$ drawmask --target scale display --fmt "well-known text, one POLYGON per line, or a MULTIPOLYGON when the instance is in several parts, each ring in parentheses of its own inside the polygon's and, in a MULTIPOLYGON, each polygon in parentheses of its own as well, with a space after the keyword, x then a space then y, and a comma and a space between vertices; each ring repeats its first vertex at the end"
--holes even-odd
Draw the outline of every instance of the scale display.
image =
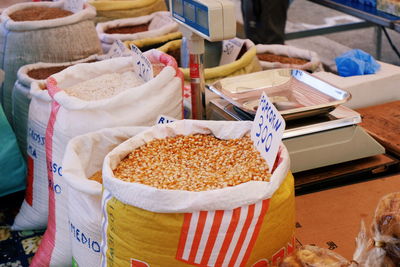
POLYGON ((170 4, 172 16, 176 21, 202 37, 210 41, 219 41, 232 38, 236 35, 236 23, 234 6, 232 2, 225 0, 170 0, 170 4))

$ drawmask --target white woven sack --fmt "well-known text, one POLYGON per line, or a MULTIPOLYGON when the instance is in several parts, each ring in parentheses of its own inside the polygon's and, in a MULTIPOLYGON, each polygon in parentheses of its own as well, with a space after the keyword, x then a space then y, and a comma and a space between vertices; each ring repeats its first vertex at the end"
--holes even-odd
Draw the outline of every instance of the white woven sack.
POLYGON ((267 45, 260 44, 256 45, 257 53, 258 54, 268 53, 290 57, 304 59, 310 61, 307 63, 302 65, 290 64, 286 64, 278 62, 272 62, 262 61, 260 58, 260 63, 263 69, 264 70, 282 68, 291 68, 305 70, 313 72, 318 71, 323 71, 323 67, 321 62, 317 53, 309 50, 302 49, 295 47, 287 45, 267 45))
POLYGON ((27 137, 27 126, 29 106, 31 99, 31 97, 29 93, 32 81, 37 81, 43 83, 46 81, 44 80, 37 80, 32 78, 28 76, 28 72, 35 69, 62 66, 66 66, 88 61, 93 60, 101 60, 101 56, 93 55, 89 57, 81 60, 71 62, 55 63, 48 63, 40 62, 23 66, 18 70, 17 76, 17 80, 12 91, 12 105, 13 125, 14 131, 16 135, 19 146, 24 156, 26 156, 27 146, 26 147, 27 137))
MULTIPOLYGON (((200 212, 209 211, 230 211, 238 208, 243 209, 244 216, 238 220, 239 225, 244 225, 244 219, 248 210, 246 206, 253 205, 259 205, 265 200, 271 198, 286 178, 289 170, 290 162, 289 155, 283 144, 278 164, 271 177, 269 182, 253 181, 226 188, 204 191, 169 190, 156 188, 143 184, 126 182, 115 177, 113 171, 124 158, 135 149, 152 140, 180 135, 199 134, 211 134, 220 139, 227 139, 240 138, 250 133, 253 123, 252 121, 233 122, 229 121, 210 121, 182 120, 167 124, 154 126, 129 139, 111 151, 104 159, 103 172, 103 183, 104 187, 102 205, 103 212, 102 231, 103 235, 102 246, 102 266, 111 266, 124 261, 121 253, 113 255, 109 248, 123 250, 127 248, 130 240, 124 239, 124 235, 112 229, 109 224, 110 216, 108 201, 115 198, 124 204, 145 210, 146 216, 151 217, 151 212, 158 213, 192 213, 193 218, 198 218, 200 212), (109 235, 115 238, 114 242, 108 240, 109 235)), ((185 262, 178 266, 188 265, 213 266, 213 264, 207 265, 200 261, 197 256, 203 253, 196 254, 197 261, 179 258, 177 253, 173 249, 170 255, 165 251, 158 254, 153 252, 158 258, 148 264, 154 266, 163 266, 162 261, 172 258, 185 262)), ((223 266, 239 266, 242 258, 238 257, 231 265, 229 255, 224 260, 223 266)), ((157 250, 157 246, 150 241, 147 245, 142 236, 137 239, 144 246, 157 250)), ((136 251, 132 250, 126 253, 134 252, 133 259, 140 261, 144 258, 134 258, 141 254, 135 239, 136 251)), ((188 239, 193 240, 195 226, 189 228, 188 239)), ((114 215, 124 217, 124 207, 115 211, 114 215)), ((217 233, 223 236, 230 222, 226 222, 226 228, 221 225, 222 231, 217 233)), ((156 234, 158 230, 152 231, 142 226, 141 231, 156 234)), ((204 226, 201 231, 211 231, 211 227, 204 226)), ((131 222, 137 222, 131 211, 131 222)), ((233 229, 237 238, 240 233, 233 229)), ((200 238, 207 240, 206 234, 200 238)), ((115 221, 114 227, 119 227, 115 221)), ((170 246, 175 247, 175 241, 170 246)), ((204 252, 204 247, 198 250, 204 252)), ((194 224, 199 228, 200 223, 194 224)), ((123 222, 128 223, 130 218, 123 222)), ((128 233, 129 238, 134 237, 128 233)), ((214 256, 219 254, 215 251, 214 256)), ((154 213, 154 217, 159 216, 154 213)))
POLYGON ((68 143, 62 163, 63 169, 63 175, 68 186, 68 223, 70 227, 69 235, 71 240, 73 261, 79 266, 100 266, 101 256, 100 246, 101 244, 101 217, 102 219, 101 209, 102 185, 96 181, 88 180, 93 174, 102 169, 104 157, 114 148, 129 138, 146 129, 146 127, 119 127, 117 128, 109 128, 75 137, 68 143))
POLYGON ((66 17, 48 20, 34 21, 23 21, 17 22, 12 20, 9 15, 18 10, 40 6, 64 8, 64 1, 58 2, 46 2, 22 3, 13 5, 3 11, 1 15, 0 34, 0 68, 4 69, 6 76, 4 83, 0 91, 0 100, 3 105, 4 110, 8 120, 12 121, 12 106, 11 101, 12 89, 17 78, 17 72, 20 67, 24 65, 39 62, 65 62, 78 60, 94 54, 102 52, 100 42, 98 39, 93 20, 96 15, 96 10, 91 5, 86 5, 83 10, 66 17))
MULTIPOLYGON (((46 133, 46 153, 47 161, 50 166, 48 173, 49 183, 54 190, 49 190, 49 209, 48 226, 39 248, 32 261, 33 266, 64 266, 70 264, 72 255, 69 234, 70 227, 67 221, 67 188, 63 176, 61 165, 67 143, 74 137, 83 134, 105 128, 125 126, 149 126, 155 124, 157 117, 161 114, 180 119, 182 118, 182 75, 174 62, 174 66, 167 66, 154 78, 140 86, 128 89, 110 98, 94 101, 85 101, 67 94, 62 89, 104 74, 133 69, 134 61, 130 57, 116 58, 99 62, 78 64, 47 78, 47 87, 53 100, 51 113, 46 133)), ((152 63, 160 63, 165 54, 156 50, 152 50, 145 53, 152 63)))
POLYGON ((120 19, 102 23, 98 23, 96 27, 97 32, 101 41, 102 46, 104 53, 108 52, 113 43, 117 40, 125 41, 129 40, 133 40, 156 37, 164 35, 169 33, 178 31, 178 24, 172 20, 170 12, 164 11, 160 11, 152 14, 139 17, 124 19, 120 19), (149 23, 148 31, 134 33, 132 34, 111 34, 105 33, 107 29, 126 26, 130 26, 144 24, 146 24, 149 23))
POLYGON ((12 229, 15 230, 28 230, 45 229, 47 224, 48 212, 48 184, 45 145, 45 139, 47 123, 51 112, 51 98, 46 90, 41 89, 46 87, 42 81, 33 82, 30 93, 32 97, 31 103, 29 107, 29 111, 27 129, 28 133, 27 140, 27 144, 28 148, 27 153, 27 187, 24 200, 19 212, 16 217, 12 229))

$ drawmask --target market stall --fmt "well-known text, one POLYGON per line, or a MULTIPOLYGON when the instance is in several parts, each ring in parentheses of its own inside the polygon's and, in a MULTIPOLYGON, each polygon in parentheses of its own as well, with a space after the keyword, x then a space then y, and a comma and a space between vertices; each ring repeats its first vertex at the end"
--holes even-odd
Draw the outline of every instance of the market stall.
POLYGON ((340 56, 336 73, 326 72, 318 54, 306 48, 286 45, 255 44, 250 40, 236 37, 235 5, 230 1, 183 0, 170 2, 168 12, 164 1, 144 0, 118 1, 79 1, 65 0, 55 3, 26 3, 10 5, 1 14, 0 34, 1 60, 0 83, 1 87, 0 130, 4 145, 0 149, 0 266, 80 266, 237 266, 268 267, 331 266, 395 267, 400 265, 399 238, 400 234, 399 151, 399 67, 376 61, 369 54, 355 50, 340 56), (372 92, 372 87, 382 87, 380 92, 372 92))

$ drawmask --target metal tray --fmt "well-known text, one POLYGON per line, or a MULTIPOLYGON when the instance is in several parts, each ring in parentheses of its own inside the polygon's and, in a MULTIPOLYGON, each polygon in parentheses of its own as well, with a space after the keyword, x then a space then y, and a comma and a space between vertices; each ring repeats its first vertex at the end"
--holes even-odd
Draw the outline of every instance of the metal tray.
POLYGON ((212 91, 244 111, 254 115, 257 110, 259 98, 264 91, 286 120, 289 120, 318 115, 331 112, 339 105, 349 100, 351 97, 350 93, 329 84, 301 70, 289 69, 274 69, 233 77, 222 79, 207 87, 212 91))

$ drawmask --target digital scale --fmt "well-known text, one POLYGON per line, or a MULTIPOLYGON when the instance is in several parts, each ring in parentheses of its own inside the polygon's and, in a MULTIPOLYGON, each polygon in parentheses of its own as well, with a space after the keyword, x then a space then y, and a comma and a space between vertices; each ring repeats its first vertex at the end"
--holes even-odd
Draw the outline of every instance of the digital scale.
MULTIPOLYGON (((233 38, 236 34, 235 6, 231 1, 225 0, 170 0, 171 14, 174 20, 180 24, 180 30, 188 41, 191 90, 192 98, 192 119, 226 120, 253 120, 252 115, 238 108, 228 101, 220 97, 213 92, 205 89, 203 62, 204 48, 204 39, 211 41, 220 41, 233 38), (207 115, 206 117, 205 97, 212 96, 207 105, 207 115)), ((288 121, 283 137, 283 141, 289 152, 291 160, 291 171, 299 172, 385 153, 385 149, 371 137, 357 124, 362 121, 359 113, 340 105, 328 114, 301 119, 288 121)))
MULTIPOLYGON (((385 149, 359 126, 357 124, 361 122, 361 118, 360 114, 341 105, 329 114, 286 122, 286 129, 283 136, 283 142, 289 151, 291 162, 291 169, 294 173, 363 158, 385 153, 385 149)), ((211 120, 254 120, 251 116, 237 108, 227 101, 221 98, 215 98, 210 101, 207 112, 207 118, 211 120)))

